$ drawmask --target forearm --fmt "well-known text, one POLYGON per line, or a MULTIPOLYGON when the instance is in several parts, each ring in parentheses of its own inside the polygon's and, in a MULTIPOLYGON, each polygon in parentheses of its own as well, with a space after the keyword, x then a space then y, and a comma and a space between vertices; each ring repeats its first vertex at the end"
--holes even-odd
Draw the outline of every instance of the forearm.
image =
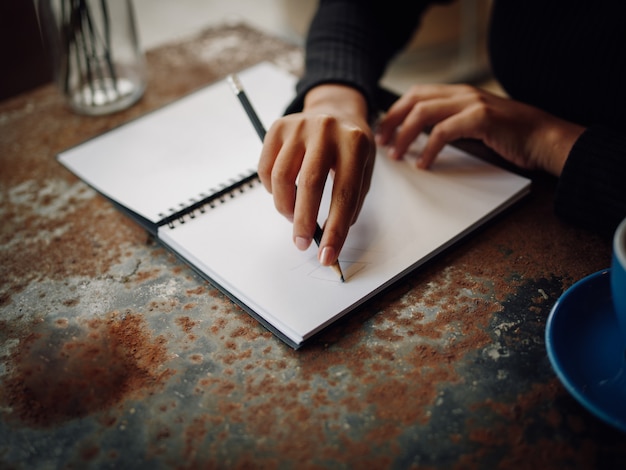
POLYGON ((430 2, 425 0, 409 2, 394 0, 379 2, 356 0, 322 0, 314 17, 306 40, 305 63, 305 72, 297 87, 298 95, 287 111, 289 113, 301 111, 304 102, 304 98, 310 89, 325 83, 335 83, 348 85, 360 91, 368 102, 368 106, 373 110, 377 107, 375 98, 378 82, 390 60, 410 39, 423 11, 430 2))

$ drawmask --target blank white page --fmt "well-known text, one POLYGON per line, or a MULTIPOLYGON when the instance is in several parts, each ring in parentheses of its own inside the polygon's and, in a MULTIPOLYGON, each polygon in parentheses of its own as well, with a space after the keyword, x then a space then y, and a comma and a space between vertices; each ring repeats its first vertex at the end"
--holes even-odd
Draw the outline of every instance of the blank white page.
MULTIPOLYGON (((194 201, 201 199, 234 179, 239 179, 256 171, 261 148, 261 143, 250 122, 226 81, 222 80, 189 95, 173 103, 61 153, 58 159, 74 173, 101 193, 154 223, 194 201)), ((267 126, 282 115, 293 94, 295 77, 268 63, 262 63, 242 72, 239 76, 262 121, 267 126)))

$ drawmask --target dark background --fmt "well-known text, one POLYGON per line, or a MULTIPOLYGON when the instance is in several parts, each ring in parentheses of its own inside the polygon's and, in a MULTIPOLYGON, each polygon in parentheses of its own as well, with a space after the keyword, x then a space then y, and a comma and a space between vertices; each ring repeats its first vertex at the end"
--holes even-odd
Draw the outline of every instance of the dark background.
POLYGON ((49 62, 41 38, 34 4, 33 0, 0 0, 0 67, 0 101, 23 92, 50 81, 52 76, 49 62))

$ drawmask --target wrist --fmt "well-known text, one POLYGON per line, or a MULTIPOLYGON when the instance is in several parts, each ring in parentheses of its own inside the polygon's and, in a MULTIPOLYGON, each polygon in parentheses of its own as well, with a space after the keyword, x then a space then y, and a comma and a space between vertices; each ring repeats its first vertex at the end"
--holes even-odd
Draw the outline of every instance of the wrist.
POLYGON ((547 150, 547 157, 544 162, 544 169, 549 173, 558 177, 561 175, 564 166, 573 146, 585 129, 585 128, 576 124, 560 120, 553 126, 547 126, 544 134, 549 146, 547 150))
POLYGON ((343 116, 361 120, 366 124, 368 119, 368 104, 363 94, 356 89, 347 85, 337 84, 323 84, 315 87, 308 91, 305 97, 304 102, 303 112, 309 112, 322 113, 337 116, 343 116))

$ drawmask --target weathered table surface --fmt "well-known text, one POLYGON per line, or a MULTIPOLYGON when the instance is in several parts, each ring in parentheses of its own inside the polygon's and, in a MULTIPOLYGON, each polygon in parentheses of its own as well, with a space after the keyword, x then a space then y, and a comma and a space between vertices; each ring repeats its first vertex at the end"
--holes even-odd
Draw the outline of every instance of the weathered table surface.
POLYGON ((261 467, 286 468, 527 467, 531 468, 604 467, 626 461, 626 436, 595 419, 566 392, 549 365, 544 342, 545 321, 555 300, 571 283, 610 264, 610 242, 567 225, 554 217, 550 200, 555 181, 537 177, 530 199, 397 284, 299 351, 291 350, 147 236, 145 232, 54 161, 57 152, 165 104, 197 88, 264 59, 297 73, 302 65, 301 50, 241 25, 227 25, 148 53, 149 84, 142 102, 119 114, 94 119, 70 113, 51 84, 0 103, 0 466, 14 468, 82 468, 86 466, 129 468, 261 467))

